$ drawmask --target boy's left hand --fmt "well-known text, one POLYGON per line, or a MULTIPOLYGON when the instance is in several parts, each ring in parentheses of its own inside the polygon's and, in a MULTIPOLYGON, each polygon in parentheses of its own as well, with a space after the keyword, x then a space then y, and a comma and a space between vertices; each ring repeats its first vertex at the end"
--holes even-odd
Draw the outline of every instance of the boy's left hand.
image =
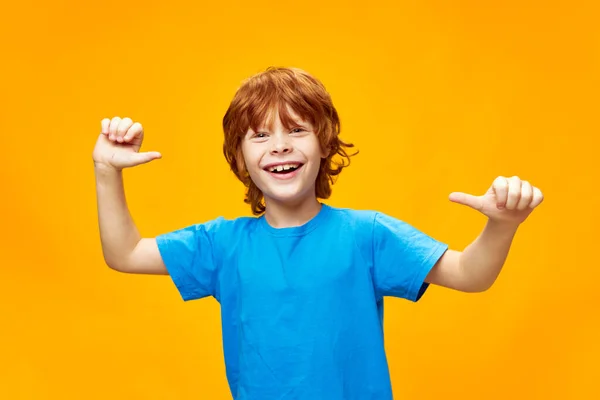
POLYGON ((485 194, 481 196, 476 196, 459 192, 450 193, 450 200, 456 203, 466 205, 479 211, 485 215, 491 220, 497 222, 521 224, 530 214, 543 200, 543 193, 537 188, 532 186, 529 182, 521 180, 519 177, 515 176, 508 178, 500 176, 494 180, 493 184, 485 194))

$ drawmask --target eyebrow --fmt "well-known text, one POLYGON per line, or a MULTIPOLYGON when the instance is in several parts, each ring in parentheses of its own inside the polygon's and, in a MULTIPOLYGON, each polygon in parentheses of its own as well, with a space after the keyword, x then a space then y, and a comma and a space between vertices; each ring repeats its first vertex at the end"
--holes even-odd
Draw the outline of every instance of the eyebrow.
MULTIPOLYGON (((309 125, 308 121, 300 120, 300 121, 293 119, 293 126, 301 126, 306 127, 309 125)), ((267 126, 261 125, 257 127, 258 128, 256 132, 267 131, 269 130, 267 126)))
POLYGON ((303 126, 307 127, 306 126, 310 125, 308 121, 300 120, 296 120, 294 119, 292 120, 295 125, 303 126))

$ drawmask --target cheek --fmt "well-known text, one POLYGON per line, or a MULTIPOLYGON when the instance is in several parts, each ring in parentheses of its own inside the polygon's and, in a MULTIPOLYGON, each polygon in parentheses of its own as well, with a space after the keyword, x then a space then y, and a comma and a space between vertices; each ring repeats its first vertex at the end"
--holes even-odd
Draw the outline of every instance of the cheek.
POLYGON ((238 158, 238 165, 243 166, 244 170, 251 174, 256 170, 258 170, 260 161, 260 154, 254 149, 249 148, 245 147, 242 147, 242 151, 240 153, 241 157, 238 158))
POLYGON ((318 141, 316 141, 305 147, 304 151, 305 155, 307 155, 312 161, 316 161, 320 162, 320 159, 328 157, 324 149, 318 141))

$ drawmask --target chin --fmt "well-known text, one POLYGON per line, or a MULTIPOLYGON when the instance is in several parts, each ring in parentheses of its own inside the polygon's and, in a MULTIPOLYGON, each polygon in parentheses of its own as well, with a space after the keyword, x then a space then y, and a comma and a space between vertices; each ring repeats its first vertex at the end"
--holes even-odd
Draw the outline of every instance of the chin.
POLYGON ((278 203, 282 203, 292 205, 298 205, 303 203, 308 199, 315 198, 314 191, 308 191, 304 192, 297 190, 283 190, 280 188, 276 188, 279 190, 269 190, 263 191, 265 199, 265 201, 273 201, 278 203))
POLYGON ((298 193, 292 192, 274 191, 272 192, 264 193, 265 198, 279 203, 283 203, 292 204, 301 202, 302 199, 306 197, 298 193))
POLYGON ((307 182, 315 181, 319 170, 313 170, 307 169, 305 164, 294 177, 288 180, 285 179, 281 180, 274 179, 268 172, 262 171, 255 171, 258 172, 250 175, 263 194, 265 201, 272 201, 292 205, 301 204, 309 199, 316 198, 314 185, 307 185, 307 182))

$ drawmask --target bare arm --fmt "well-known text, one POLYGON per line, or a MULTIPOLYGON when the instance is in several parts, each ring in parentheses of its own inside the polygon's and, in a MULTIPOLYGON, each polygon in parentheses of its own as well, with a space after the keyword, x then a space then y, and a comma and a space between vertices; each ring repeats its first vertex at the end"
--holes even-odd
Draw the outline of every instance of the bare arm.
POLYGON ((542 191, 528 183, 515 176, 510 178, 498 177, 493 184, 483 196, 474 196, 469 194, 457 192, 450 194, 451 201, 468 206, 479 211, 489 218, 480 235, 462 252, 450 250, 443 255, 430 272, 426 280, 427 282, 467 292, 479 292, 484 291, 491 287, 499 275, 508 255, 513 240, 520 225, 543 200, 542 191))
POLYGON ((144 274, 168 274, 154 238, 142 238, 133 220, 127 205, 123 181, 122 168, 139 165, 160 157, 159 153, 154 152, 140 153, 139 149, 143 138, 143 129, 139 123, 134 124, 129 118, 121 119, 116 117, 111 120, 106 119, 102 121, 102 134, 99 135, 93 155, 95 171, 99 232, 104 259, 109 267, 120 272, 144 274))
POLYGON ((508 255, 512 241, 516 233, 517 227, 512 225, 504 225, 488 221, 481 234, 461 252, 449 249, 440 259, 431 271, 426 280, 430 283, 436 284, 465 292, 481 292, 490 288, 499 275, 508 255))
POLYGON ((147 274, 168 274, 159 252, 154 238, 142 238, 133 220, 127 205, 124 189, 122 171, 100 165, 95 167, 97 198, 98 218, 101 244, 105 261, 110 268, 121 272, 147 274))

